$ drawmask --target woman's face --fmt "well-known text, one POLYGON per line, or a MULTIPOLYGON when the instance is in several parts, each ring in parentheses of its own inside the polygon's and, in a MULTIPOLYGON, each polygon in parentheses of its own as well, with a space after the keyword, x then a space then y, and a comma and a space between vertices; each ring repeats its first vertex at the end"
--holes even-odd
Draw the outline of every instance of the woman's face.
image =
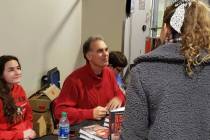
POLYGON ((5 81, 9 84, 12 84, 19 83, 21 78, 21 68, 17 61, 15 60, 11 60, 7 62, 6 61, 3 73, 3 77, 5 81))

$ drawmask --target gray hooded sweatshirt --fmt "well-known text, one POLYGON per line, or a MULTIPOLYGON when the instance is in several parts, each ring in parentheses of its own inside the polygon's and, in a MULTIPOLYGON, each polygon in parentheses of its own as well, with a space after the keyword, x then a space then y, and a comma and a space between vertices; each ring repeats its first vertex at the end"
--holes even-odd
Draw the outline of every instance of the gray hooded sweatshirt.
POLYGON ((184 66, 184 59, 182 55, 180 55, 180 44, 171 43, 160 47, 150 53, 140 57, 135 60, 136 65, 131 72, 131 80, 127 89, 127 101, 125 111, 124 120, 122 126, 121 140, 210 140, 210 67, 209 62, 198 67, 192 77, 187 76, 184 66))

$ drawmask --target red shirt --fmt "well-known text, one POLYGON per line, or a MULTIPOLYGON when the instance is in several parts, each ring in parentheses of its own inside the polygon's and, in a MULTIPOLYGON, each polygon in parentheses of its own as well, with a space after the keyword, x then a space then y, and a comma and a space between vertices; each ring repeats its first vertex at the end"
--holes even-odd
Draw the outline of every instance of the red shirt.
POLYGON ((4 115, 3 107, 3 103, 1 99, 0 100, 0 140, 23 140, 23 131, 30 128, 32 129, 32 111, 28 101, 26 97, 25 92, 21 86, 16 84, 15 84, 12 90, 12 94, 20 115, 15 119, 15 123, 13 124, 9 124, 7 121, 5 116, 4 115))
POLYGON ((106 67, 104 68, 102 72, 102 76, 98 77, 92 70, 89 64, 86 65, 78 69, 68 76, 65 81, 60 94, 58 98, 55 101, 55 108, 54 113, 57 120, 61 117, 61 112, 65 111, 68 115, 68 118, 70 122, 70 124, 76 124, 89 119, 93 119, 93 108, 98 107, 96 106, 101 106, 105 107, 110 100, 114 97, 119 97, 123 103, 124 105, 125 101, 125 97, 121 90, 119 88, 116 81, 114 74, 110 68, 106 67))

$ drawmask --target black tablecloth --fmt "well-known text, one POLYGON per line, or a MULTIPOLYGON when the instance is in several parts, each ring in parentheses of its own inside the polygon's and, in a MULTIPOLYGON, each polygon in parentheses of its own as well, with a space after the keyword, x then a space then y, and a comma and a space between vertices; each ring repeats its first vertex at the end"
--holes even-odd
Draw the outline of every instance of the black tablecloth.
MULTIPOLYGON (((70 127, 71 132, 69 133, 75 136, 73 138, 71 135, 70 140, 84 140, 80 138, 79 139, 79 135, 78 133, 80 128, 82 128, 82 127, 90 125, 95 124, 103 125, 104 121, 104 118, 103 120, 97 121, 92 120, 84 121, 81 123, 77 125, 71 126, 70 127)), ((44 136, 34 139, 35 140, 58 140, 58 136, 56 135, 46 135, 48 136, 44 136)))
MULTIPOLYGON (((58 140, 58 136, 56 135, 46 135, 48 136, 44 136, 39 138, 33 139, 36 140, 58 140)), ((83 139, 76 137, 70 137, 70 140, 83 140, 83 139)))

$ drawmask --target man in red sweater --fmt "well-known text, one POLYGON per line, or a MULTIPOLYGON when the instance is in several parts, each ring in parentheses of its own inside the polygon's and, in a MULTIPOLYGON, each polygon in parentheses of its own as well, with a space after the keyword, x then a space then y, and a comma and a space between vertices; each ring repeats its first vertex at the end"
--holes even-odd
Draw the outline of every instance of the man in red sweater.
POLYGON ((120 107, 125 104, 125 97, 122 92, 119 88, 115 79, 114 73, 111 69, 107 67, 108 63, 109 54, 107 45, 105 43, 102 38, 98 37, 91 37, 83 44, 83 53, 87 63, 82 67, 76 70, 68 76, 64 82, 61 92, 58 98, 54 102, 54 114, 57 121, 61 116, 61 112, 67 112, 70 123, 72 125, 78 124, 86 120, 100 120, 104 118, 107 114, 108 110, 113 109, 120 107))

